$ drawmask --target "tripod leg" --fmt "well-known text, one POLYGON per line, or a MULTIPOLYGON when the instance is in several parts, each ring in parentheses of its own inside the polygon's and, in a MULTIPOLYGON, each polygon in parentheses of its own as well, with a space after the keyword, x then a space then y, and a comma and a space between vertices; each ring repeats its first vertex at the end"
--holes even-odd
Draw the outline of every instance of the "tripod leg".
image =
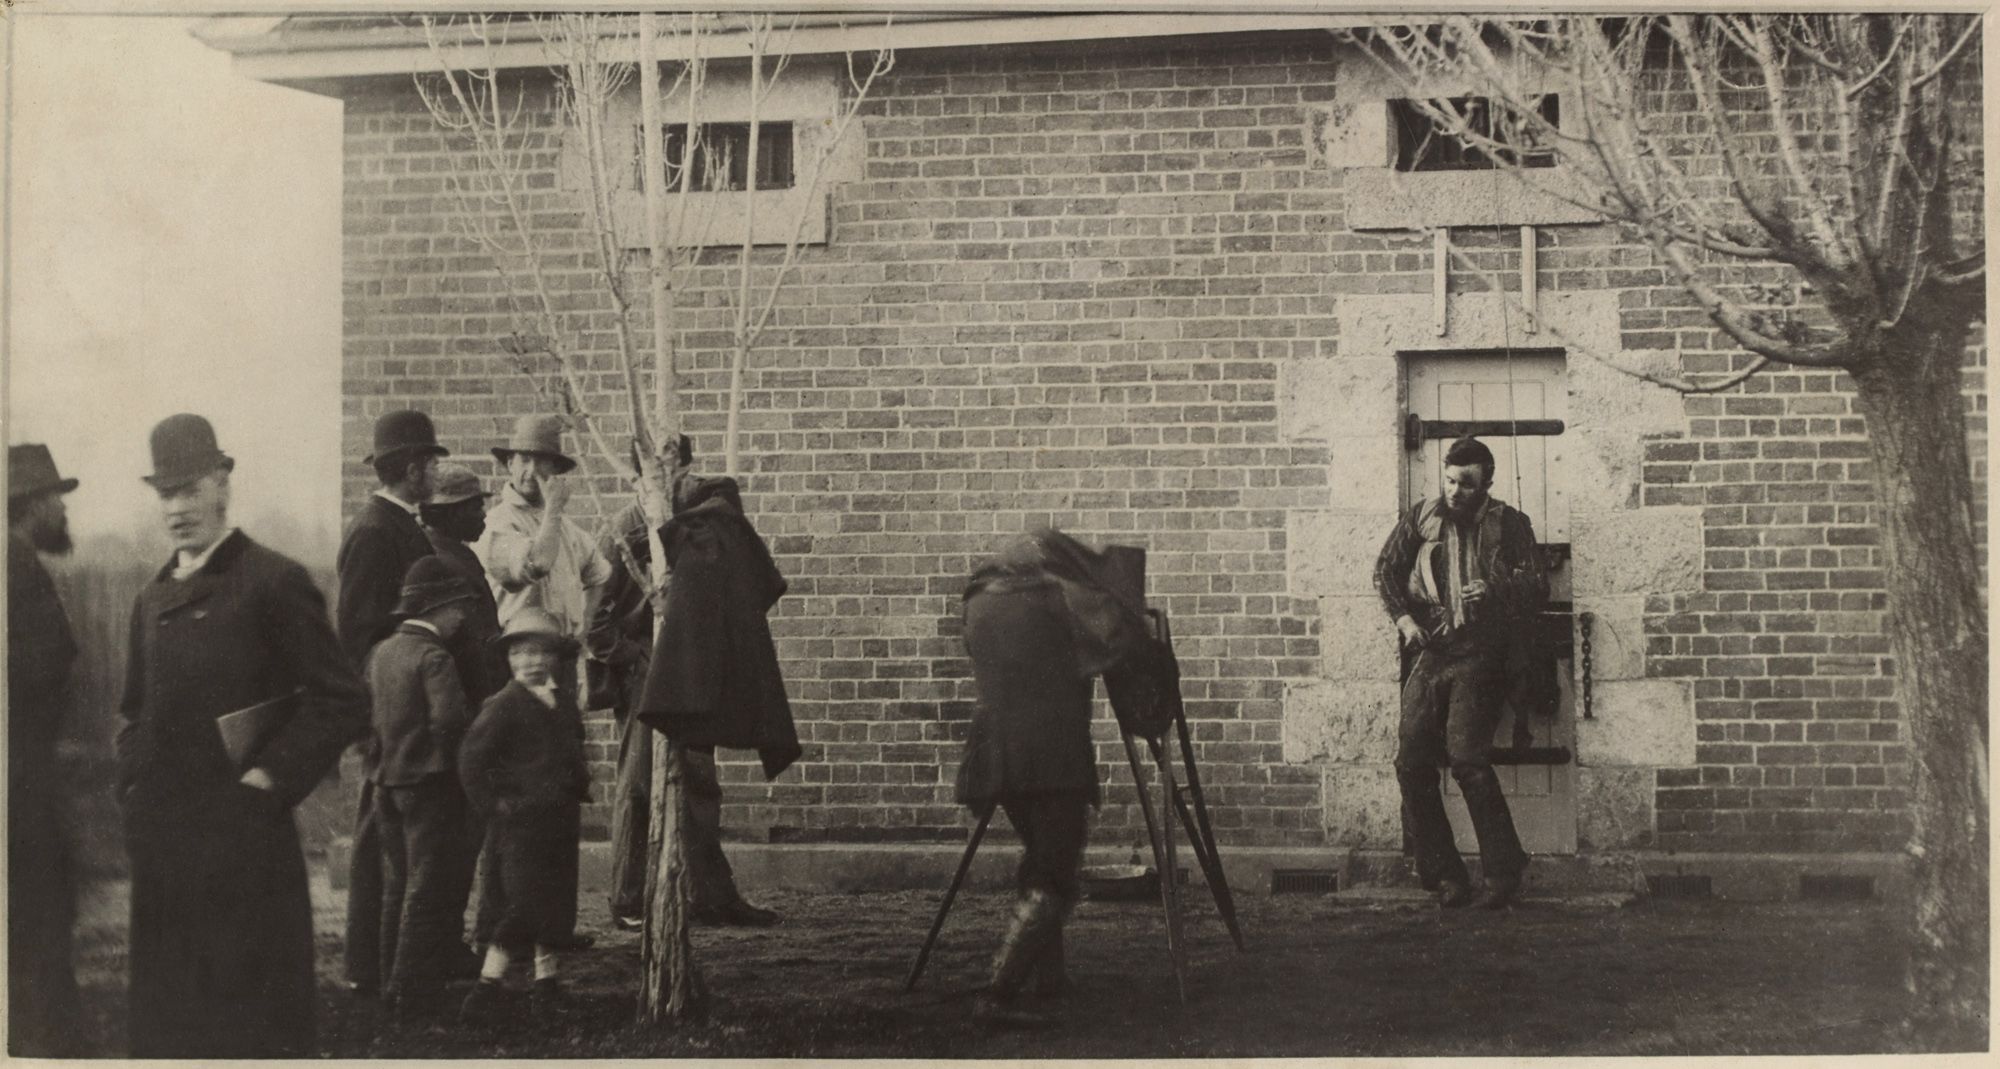
POLYGON ((1239 950, 1246 949, 1234 912, 1227 885, 1219 860, 1204 843, 1194 816, 1183 797, 1177 792, 1174 798, 1175 809, 1195 851, 1208 887, 1233 941, 1239 950))
MULTIPOLYGON (((1183 708, 1176 708, 1175 718, 1194 814, 1200 830, 1200 836, 1213 869, 1209 881, 1211 892, 1239 951, 1245 949, 1237 918, 1232 892, 1227 883, 1197 770, 1190 733, 1183 708)), ((1191 829, 1190 838, 1196 837, 1191 829)))
POLYGON ((926 965, 929 956, 938 938, 951 906, 969 871, 969 867, 986 831, 995 808, 989 804, 982 812, 970 837, 955 874, 945 894, 933 923, 908 975, 903 989, 905 993, 912 991, 926 965))
POLYGON ((1182 915, 1179 870, 1174 839, 1171 809, 1178 794, 1170 758, 1159 740, 1148 740, 1155 759, 1159 777, 1158 786, 1161 792, 1161 809, 1160 818, 1165 849, 1163 871, 1164 902, 1167 916, 1170 950, 1172 954, 1182 1003, 1186 1002, 1185 932, 1182 915))
POLYGON ((1134 779, 1134 783, 1153 849, 1156 871, 1160 877, 1163 908, 1167 915, 1169 952, 1181 1001, 1186 1002, 1185 979, 1179 944, 1178 915, 1175 908, 1177 871, 1171 860, 1171 830, 1165 823, 1165 802, 1157 819, 1152 807, 1150 795, 1145 786, 1143 769, 1133 737, 1129 732, 1121 732, 1122 738, 1134 779))

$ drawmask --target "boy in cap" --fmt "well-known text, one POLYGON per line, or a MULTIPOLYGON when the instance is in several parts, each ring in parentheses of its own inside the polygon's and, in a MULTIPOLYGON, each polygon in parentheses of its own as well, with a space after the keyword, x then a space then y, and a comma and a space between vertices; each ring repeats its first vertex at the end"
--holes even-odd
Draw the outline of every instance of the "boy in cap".
POLYGON ((455 959, 462 954, 460 939, 471 868, 467 854, 476 847, 469 835, 465 800, 455 766, 459 742, 471 721, 471 710, 450 645, 465 625, 476 598, 472 587, 447 561, 429 555, 418 559, 408 570, 395 611, 401 622, 369 654, 368 679, 373 699, 373 744, 378 757, 373 772, 382 855, 381 948, 385 997, 399 1014, 415 1018, 434 1015, 455 959))
POLYGON ((568 941, 577 889, 577 858, 581 805, 588 795, 582 720, 573 691, 558 685, 563 661, 574 657, 578 647, 549 613, 531 606, 515 612, 499 641, 505 647, 513 680, 486 703, 461 745, 459 771, 467 796, 488 823, 488 842, 506 906, 492 935, 479 980, 462 1006, 461 1019, 474 1024, 492 1024, 500 1008, 502 987, 512 962, 533 955, 532 1009, 540 1017, 559 1013, 566 998, 559 982, 558 947, 568 941))

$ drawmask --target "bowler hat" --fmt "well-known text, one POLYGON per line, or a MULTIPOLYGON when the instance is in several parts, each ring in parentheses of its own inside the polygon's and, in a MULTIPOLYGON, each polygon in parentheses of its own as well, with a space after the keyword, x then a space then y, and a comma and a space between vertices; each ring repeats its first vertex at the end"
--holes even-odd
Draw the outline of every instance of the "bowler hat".
POLYGON ((558 474, 569 471, 576 467, 576 461, 563 452, 561 443, 564 421, 561 416, 529 414, 520 417, 508 445, 491 449, 496 459, 505 464, 510 456, 517 453, 528 455, 549 457, 556 462, 558 474))
POLYGON ((518 610, 508 622, 503 632, 490 641, 509 649, 515 641, 530 638, 539 638, 554 644, 564 654, 575 653, 579 644, 564 632, 556 619, 545 610, 531 605, 518 610))
POLYGON ((154 472, 142 478, 157 489, 167 490, 186 485, 216 470, 232 471, 235 461, 220 450, 213 427, 207 419, 195 414, 183 413, 167 417, 153 428, 150 438, 150 448, 154 472))
POLYGON ((75 490, 80 483, 76 478, 61 478, 47 446, 38 442, 9 446, 8 495, 10 501, 47 492, 66 493, 75 490))
POLYGON ((370 465, 403 452, 421 450, 440 456, 449 455, 449 450, 437 443, 433 421, 422 411, 405 409, 386 412, 376 420, 373 433, 373 452, 363 460, 370 465))
POLYGON ((490 492, 484 491, 478 475, 465 465, 454 463, 440 464, 435 473, 433 494, 428 504, 434 506, 444 506, 456 504, 474 498, 484 498, 492 496, 490 492))
POLYGON ((394 612, 399 617, 418 616, 448 603, 475 598, 475 593, 470 585, 448 561, 436 556, 426 556, 417 559, 407 571, 394 612))

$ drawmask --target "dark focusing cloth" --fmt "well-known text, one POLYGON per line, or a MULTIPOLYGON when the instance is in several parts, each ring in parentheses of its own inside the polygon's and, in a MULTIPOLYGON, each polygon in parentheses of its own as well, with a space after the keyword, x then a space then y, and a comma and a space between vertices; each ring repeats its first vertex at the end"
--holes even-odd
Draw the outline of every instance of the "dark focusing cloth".
POLYGON ((1041 530, 1018 537, 976 571, 963 597, 964 635, 979 694, 957 783, 956 800, 975 808, 1001 798, 1035 793, 1084 792, 1094 803, 1100 795, 1089 725, 1094 676, 1118 667, 1158 646, 1147 634, 1141 610, 1116 594, 1104 557, 1059 531, 1041 530))

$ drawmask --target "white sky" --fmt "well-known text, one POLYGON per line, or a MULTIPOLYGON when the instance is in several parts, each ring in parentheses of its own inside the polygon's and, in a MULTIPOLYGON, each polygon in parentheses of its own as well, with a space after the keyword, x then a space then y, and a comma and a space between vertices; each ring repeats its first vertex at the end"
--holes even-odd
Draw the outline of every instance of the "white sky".
POLYGON ((138 477, 150 470, 146 435, 155 421, 179 411, 199 412, 215 423, 223 448, 237 458, 234 517, 254 533, 258 517, 287 512, 306 528, 338 533, 339 361, 341 330, 341 104, 336 100, 252 81, 231 72, 229 58, 190 36, 191 19, 34 15, 17 6, 6 16, 13 25, 11 324, 6 405, 7 440, 48 442, 61 470, 84 484, 68 500, 74 532, 152 530, 154 498, 138 477))

